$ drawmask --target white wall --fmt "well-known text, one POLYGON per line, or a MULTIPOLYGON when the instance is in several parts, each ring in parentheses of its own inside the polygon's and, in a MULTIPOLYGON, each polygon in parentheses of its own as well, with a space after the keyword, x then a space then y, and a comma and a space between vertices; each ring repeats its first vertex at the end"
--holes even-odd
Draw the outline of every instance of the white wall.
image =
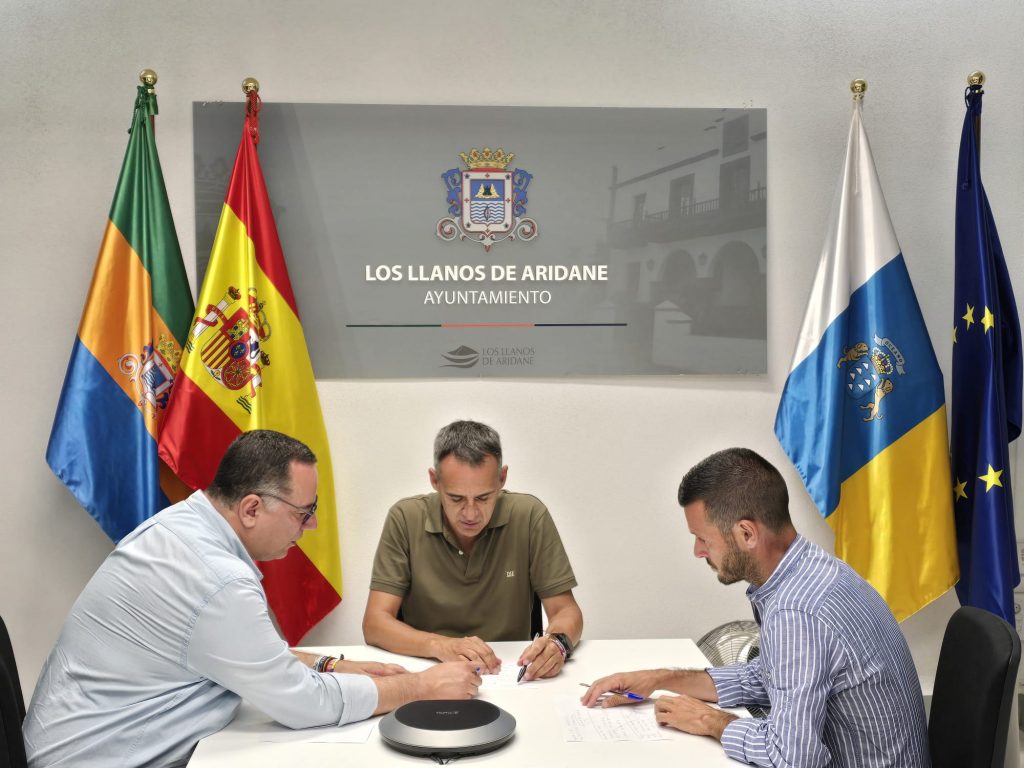
MULTIPOLYGON (((728 618, 750 616, 741 586, 720 587, 704 564, 696 559, 673 495, 684 469, 713 450, 735 444, 749 445, 780 465, 790 485, 796 524, 811 539, 830 546, 830 529, 814 512, 770 431, 820 248, 848 128, 851 78, 867 78, 866 121, 892 214, 942 366, 949 377, 954 179, 966 74, 979 67, 990 76, 983 131, 984 176, 1019 294, 1024 293, 1021 251, 1024 156, 1020 136, 1024 98, 1024 9, 1017 0, 965 3, 952 0, 751 2, 728 0, 621 2, 569 0, 273 3, 5 1, 0 7, 0 148, 0 240, 3 250, 0 296, 5 331, 0 339, 4 436, 0 446, 0 585, 0 613, 11 628, 23 680, 29 690, 72 602, 111 544, 44 465, 45 444, 125 145, 137 71, 150 66, 159 72, 158 143, 186 263, 194 264, 191 101, 241 99, 240 79, 256 75, 266 101, 719 107, 767 107, 769 144, 769 373, 763 377, 460 381, 321 381, 320 389, 340 490, 346 591, 342 606, 308 637, 311 642, 357 642, 372 555, 385 509, 396 497, 424 489, 432 434, 456 416, 482 419, 501 430, 510 467, 510 488, 533 491, 549 504, 567 543, 581 587, 577 590, 590 637, 693 636, 728 618), (481 91, 463 65, 486 47, 509 51, 514 64, 501 91, 481 91)), ((934 667, 941 629, 956 603, 949 595, 903 625, 923 673, 934 667)))

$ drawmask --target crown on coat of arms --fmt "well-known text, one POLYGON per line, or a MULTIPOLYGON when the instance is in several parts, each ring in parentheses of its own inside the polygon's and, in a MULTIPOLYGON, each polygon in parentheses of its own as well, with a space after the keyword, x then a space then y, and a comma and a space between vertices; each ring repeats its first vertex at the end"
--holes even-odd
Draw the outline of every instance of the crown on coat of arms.
POLYGON ((893 365, 889 356, 877 348, 872 351, 871 356, 872 363, 875 369, 879 374, 888 375, 893 372, 893 365))
POLYGON ((469 169, 486 168, 494 168, 505 169, 512 161, 515 155, 511 153, 506 154, 502 148, 494 150, 488 147, 485 147, 481 150, 474 148, 468 153, 459 153, 463 161, 469 169))

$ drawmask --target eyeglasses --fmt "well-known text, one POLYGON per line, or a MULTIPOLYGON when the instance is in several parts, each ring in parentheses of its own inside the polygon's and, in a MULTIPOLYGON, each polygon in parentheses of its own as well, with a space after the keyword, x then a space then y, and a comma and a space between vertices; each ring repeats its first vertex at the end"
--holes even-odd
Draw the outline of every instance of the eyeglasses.
POLYGON ((316 514, 318 503, 318 495, 309 507, 303 507, 296 505, 285 499, 270 493, 261 493, 260 497, 269 497, 284 503, 292 507, 298 511, 303 515, 300 526, 304 527, 310 519, 316 514))

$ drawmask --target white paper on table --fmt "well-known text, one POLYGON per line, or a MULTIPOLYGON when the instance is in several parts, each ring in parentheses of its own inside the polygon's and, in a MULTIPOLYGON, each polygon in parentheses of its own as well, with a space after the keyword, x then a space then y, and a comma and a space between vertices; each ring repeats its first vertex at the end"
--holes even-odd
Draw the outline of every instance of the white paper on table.
POLYGON ((499 673, 495 675, 487 674, 481 674, 482 683, 480 689, 519 688, 526 688, 537 687, 530 684, 536 681, 524 681, 520 683, 517 680, 521 667, 514 662, 517 660, 508 660, 502 659, 502 665, 499 673))
POLYGON ((276 725, 273 731, 262 734, 260 739, 265 742, 284 743, 365 743, 373 731, 377 722, 376 718, 340 726, 312 728, 295 730, 276 725))
POLYGON ((650 741, 667 739, 655 720, 653 707, 650 702, 606 708, 586 708, 573 696, 560 696, 555 700, 562 723, 565 741, 572 742, 650 741))

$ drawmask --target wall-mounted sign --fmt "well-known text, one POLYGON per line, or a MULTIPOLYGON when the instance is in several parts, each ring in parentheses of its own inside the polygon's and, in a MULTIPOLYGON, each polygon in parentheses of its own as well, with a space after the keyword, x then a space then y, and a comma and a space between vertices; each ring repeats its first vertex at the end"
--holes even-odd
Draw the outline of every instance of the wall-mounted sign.
MULTIPOLYGON (((764 110, 265 104, 261 113, 260 156, 317 377, 436 377, 601 375, 677 373, 764 373, 766 369, 766 114, 764 110)), ((242 104, 194 104, 197 261, 202 279, 242 122, 242 104)))

